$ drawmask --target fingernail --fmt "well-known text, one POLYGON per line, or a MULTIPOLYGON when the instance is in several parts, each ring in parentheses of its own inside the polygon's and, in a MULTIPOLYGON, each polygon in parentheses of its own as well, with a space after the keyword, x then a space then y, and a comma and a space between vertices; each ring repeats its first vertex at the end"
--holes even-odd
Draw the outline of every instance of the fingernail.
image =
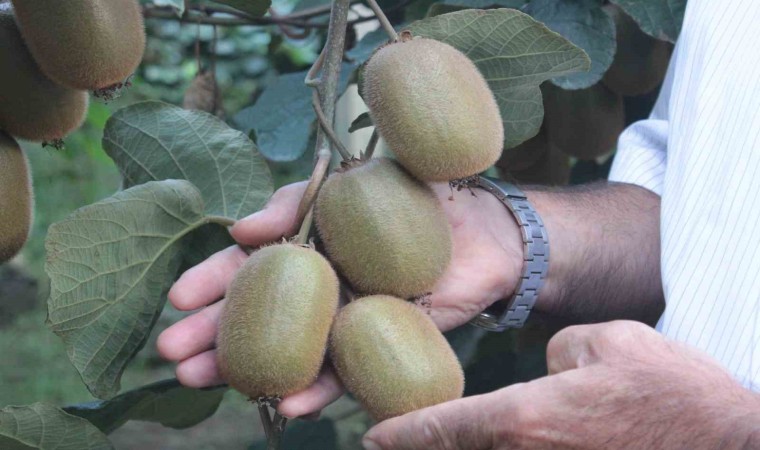
POLYGON ((362 443, 364 450, 382 450, 382 448, 375 442, 365 437, 362 441, 362 443))

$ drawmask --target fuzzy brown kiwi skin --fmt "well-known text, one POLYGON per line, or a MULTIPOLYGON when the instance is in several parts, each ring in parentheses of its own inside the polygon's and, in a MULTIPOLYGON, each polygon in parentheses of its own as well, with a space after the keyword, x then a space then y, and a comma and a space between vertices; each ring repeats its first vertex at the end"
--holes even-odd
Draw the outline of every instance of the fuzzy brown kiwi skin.
POLYGON ((0 11, 0 77, 0 129, 17 138, 38 142, 60 139, 79 127, 84 120, 88 104, 88 96, 86 92, 62 87, 49 80, 40 70, 24 43, 11 11, 0 11))
POLYGON ((227 292, 227 301, 221 317, 217 339, 217 358, 220 374, 235 389, 251 398, 266 397, 281 397, 304 389, 315 381, 322 365, 331 326, 338 305, 339 287, 337 276, 327 260, 313 249, 291 244, 280 244, 263 248, 253 253, 240 269, 227 292))
POLYGON ((483 76, 467 56, 447 44, 432 39, 417 38, 384 46, 376 51, 363 70, 362 93, 378 131, 403 166, 416 177, 424 181, 448 181, 469 177, 486 170, 498 160, 503 148, 504 131, 499 109, 493 94, 483 76))
POLYGON ((45 74, 57 83, 74 89, 91 90, 103 89, 122 82, 131 75, 142 60, 146 41, 143 19, 139 3, 135 0, 12 0, 22 34, 31 52, 45 74))
POLYGON ((315 217, 318 231, 330 259, 358 292, 365 294, 385 293, 407 298, 429 293, 449 265, 452 249, 451 231, 443 208, 431 188, 413 177, 394 161, 387 158, 377 158, 349 170, 331 175, 321 189, 316 202, 315 217))
POLYGON ((555 86, 550 83, 545 83, 541 87, 544 101, 545 125, 549 142, 565 153, 580 159, 589 160, 610 152, 615 148, 619 136, 625 126, 624 102, 622 96, 613 92, 602 83, 598 83, 590 88, 577 90, 566 90, 555 86))
POLYGON ((27 240, 33 219, 33 206, 34 202, 31 184, 31 177, 26 157, 17 143, 8 135, 0 131, 0 264, 13 258, 23 246, 27 240))
POLYGON ((333 325, 330 341, 330 355, 337 374, 347 388, 360 402, 374 419, 380 421, 440 403, 460 398, 464 389, 464 375, 458 359, 446 340, 429 317, 416 305, 394 297, 379 295, 359 299, 349 304, 340 311, 333 325))
POLYGON ((662 82, 666 74, 672 50, 672 44, 654 38, 643 32, 632 18, 616 5, 610 4, 603 7, 615 22, 617 49, 613 63, 603 77, 604 84, 613 91, 624 96, 632 96, 641 95, 652 91, 662 82))

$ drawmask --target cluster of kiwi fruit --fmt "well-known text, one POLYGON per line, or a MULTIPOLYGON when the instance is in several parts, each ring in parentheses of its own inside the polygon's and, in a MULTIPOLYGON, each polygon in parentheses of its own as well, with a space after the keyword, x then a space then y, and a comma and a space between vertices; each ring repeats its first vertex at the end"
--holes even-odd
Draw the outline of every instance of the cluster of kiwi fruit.
POLYGON ((14 256, 26 241, 31 219, 32 200, 26 159, 14 138, 58 146, 63 138, 82 124, 88 107, 88 90, 99 91, 120 83, 130 75, 141 61, 145 44, 145 35, 140 7, 137 0, 14 0, 0 4, 0 118, 0 213, 3 217, 0 235, 0 263, 14 256))
POLYGON ((483 76, 465 55, 443 42, 404 35, 403 39, 378 48, 364 68, 363 94, 380 135, 384 137, 397 159, 374 158, 347 161, 323 183, 315 202, 314 218, 326 259, 313 248, 287 243, 266 246, 254 252, 237 274, 230 288, 218 335, 218 367, 230 385, 253 399, 282 397, 308 387, 317 377, 328 352, 334 369, 345 386, 377 421, 461 397, 464 389, 463 370, 455 354, 431 318, 424 300, 447 269, 452 257, 452 233, 442 205, 428 182, 451 181, 471 177, 490 167, 502 155, 503 127, 498 106, 483 76), (339 309, 339 279, 352 300, 339 309))
POLYGON ((652 37, 643 32, 632 18, 616 5, 608 4, 602 7, 615 23, 617 48, 613 62, 600 82, 588 88, 576 90, 565 90, 547 82, 541 87, 544 105, 544 122, 540 131, 535 137, 504 153, 497 165, 503 174, 521 183, 535 183, 553 185, 563 185, 569 183, 571 169, 570 158, 591 161, 608 154, 614 150, 618 137, 626 125, 626 112, 629 102, 636 102, 636 97, 651 93, 662 83, 666 73, 673 44, 652 37))

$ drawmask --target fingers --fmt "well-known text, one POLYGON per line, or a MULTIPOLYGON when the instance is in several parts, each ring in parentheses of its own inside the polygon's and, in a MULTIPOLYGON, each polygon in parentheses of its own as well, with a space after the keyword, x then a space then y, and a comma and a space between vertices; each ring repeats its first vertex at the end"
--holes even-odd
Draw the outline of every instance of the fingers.
POLYGON ((225 383, 220 377, 216 360, 216 350, 210 350, 187 359, 178 364, 176 371, 176 376, 182 385, 193 388, 200 388, 213 386, 225 383))
POLYGON ((322 372, 316 382, 308 388, 300 392, 291 395, 283 399, 278 407, 278 411, 286 417, 299 417, 313 414, 318 412, 336 400, 344 393, 344 389, 341 383, 336 376, 331 368, 326 368, 322 372))
POLYGON ((171 361, 181 361, 214 348, 215 341, 219 319, 226 301, 226 299, 205 308, 194 314, 179 321, 162 332, 158 337, 157 346, 160 355, 164 358, 171 361))
POLYGON ((438 450, 468 449, 473 450, 494 448, 494 422, 499 420, 499 415, 490 415, 486 413, 490 408, 488 404, 494 402, 488 398, 499 394, 493 394, 470 397, 441 404, 381 422, 369 431, 364 437, 363 445, 366 450, 438 450))
POLYGON ((283 187, 274 194, 265 208, 239 221, 231 228, 230 232, 235 240, 241 244, 256 247, 294 234, 297 230, 296 218, 297 210, 308 182, 300 182, 283 187))
POLYGON ((563 329, 550 340, 547 347, 547 364, 550 375, 587 366, 607 359, 619 357, 624 355, 629 357, 646 343, 653 339, 662 340, 659 334, 642 323, 630 321, 615 321, 601 324, 573 326, 563 329))
POLYGON ((222 297, 238 269, 249 256, 238 246, 232 246, 213 255, 203 262, 185 272, 173 286, 169 292, 168 297, 173 306, 180 310, 193 310, 208 305, 222 297))

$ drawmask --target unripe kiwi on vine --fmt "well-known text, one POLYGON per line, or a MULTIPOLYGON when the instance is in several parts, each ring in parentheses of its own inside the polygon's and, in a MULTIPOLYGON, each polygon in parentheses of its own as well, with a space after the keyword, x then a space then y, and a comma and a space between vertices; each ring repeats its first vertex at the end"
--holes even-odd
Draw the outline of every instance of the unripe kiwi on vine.
POLYGON ((124 82, 134 71, 142 60, 146 39, 141 8, 137 0, 12 0, 21 32, 32 54, 44 73, 57 83, 74 89, 91 90, 101 90, 124 82))
POLYGON ((535 136, 512 148, 506 149, 496 164, 497 168, 504 172, 508 172, 524 170, 533 166, 547 153, 549 146, 546 130, 543 125, 535 136))
POLYGON ((339 284, 337 277, 329 262, 314 249, 292 244, 279 244, 262 248, 253 253, 238 271, 227 293, 227 302, 221 315, 217 340, 217 358, 220 375, 235 389, 251 398, 268 397, 280 397, 305 389, 315 381, 322 365, 327 345, 331 325, 338 306, 339 284))
POLYGON ((603 77, 604 84, 616 93, 626 96, 633 96, 645 94, 655 89, 664 80, 671 55, 672 45, 668 42, 656 39, 643 32, 635 21, 618 6, 611 4, 603 7, 608 14, 613 18, 616 28, 617 50, 612 64, 603 77))
POLYGON ((548 186, 563 186, 569 183, 572 169, 569 156, 554 145, 549 143, 547 149, 535 163, 528 167, 517 170, 513 170, 506 172, 506 178, 520 184, 538 184, 548 186))
POLYGON ((378 131, 403 166, 416 177, 424 181, 448 181, 470 177, 486 170, 498 160, 503 148, 504 130, 498 105, 482 74, 468 57, 452 46, 436 40, 423 38, 401 40, 378 49, 366 64, 363 73, 362 94, 378 131))
POLYGON ((26 157, 16 141, 6 134, 0 131, 0 263, 7 261, 17 254, 27 240, 32 223, 33 213, 33 194, 31 184, 31 177, 26 157))
POLYGON ((38 142, 61 139, 80 126, 85 117, 88 104, 87 92, 63 87, 54 83, 42 73, 24 43, 11 11, 1 10, 0 15, 0 80, 0 129, 17 138, 38 142))
POLYGON ((549 142, 567 154, 580 159, 589 160, 610 152, 616 147, 618 137, 625 127, 624 99, 620 95, 613 92, 602 83, 598 83, 589 88, 576 90, 566 90, 555 86, 547 82, 542 85, 545 115, 544 120, 549 142))
POLYGON ((445 271, 451 259, 452 246, 451 231, 444 211, 435 194, 429 186, 413 177, 393 160, 386 158, 377 158, 331 175, 321 189, 316 201, 315 216, 318 231, 329 258, 357 291, 364 294, 386 293, 406 298, 427 294, 445 271))
POLYGON ((464 388, 464 377, 462 368, 453 350, 427 314, 415 304, 394 297, 379 295, 354 300, 340 311, 333 325, 330 341, 330 355, 337 374, 347 388, 367 410, 374 419, 380 421, 443 402, 454 400, 462 396, 464 388))

